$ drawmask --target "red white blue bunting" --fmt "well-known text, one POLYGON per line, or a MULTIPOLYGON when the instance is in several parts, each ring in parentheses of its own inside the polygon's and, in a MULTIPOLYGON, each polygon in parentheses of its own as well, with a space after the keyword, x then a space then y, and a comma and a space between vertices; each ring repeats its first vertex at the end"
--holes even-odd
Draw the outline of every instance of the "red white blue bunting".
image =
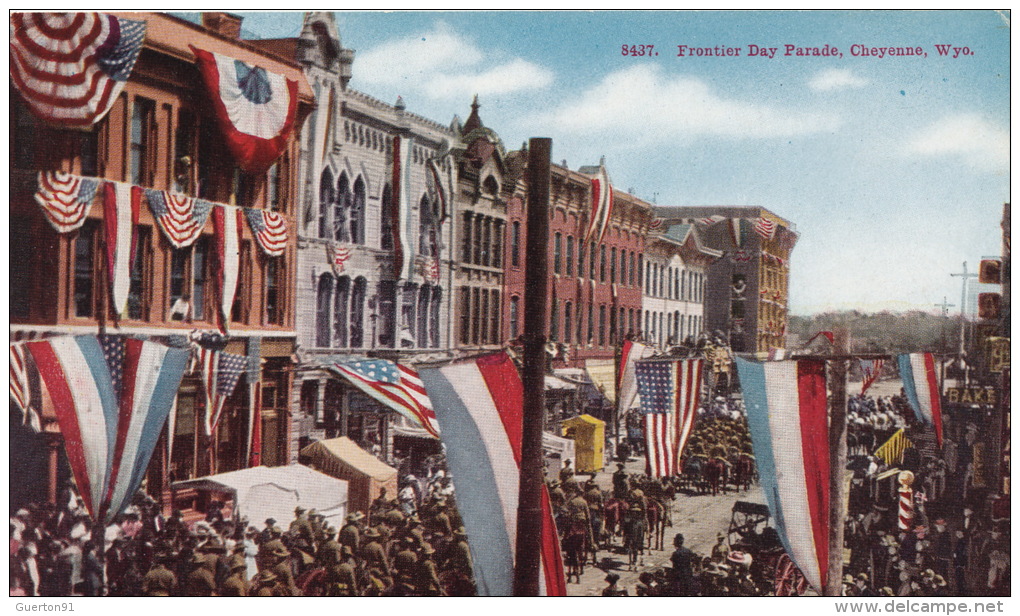
POLYGON ((286 222, 280 214, 274 211, 246 208, 245 212, 249 225, 258 245, 267 255, 275 257, 283 254, 286 248, 288 238, 286 222))
POLYGON ((48 221, 58 233, 68 233, 80 228, 84 223, 91 209, 92 203, 101 181, 94 178, 81 177, 56 171, 48 171, 38 173, 38 184, 35 199, 42 209, 48 221))
POLYGON ((213 209, 215 255, 214 264, 216 278, 219 282, 221 331, 227 334, 227 324, 229 323, 233 304, 235 298, 240 269, 240 252, 242 221, 242 208, 224 205, 213 209))
POLYGON ((135 247, 135 230, 139 222, 141 197, 144 192, 140 187, 118 182, 105 182, 104 187, 104 205, 106 260, 114 311, 118 318, 122 318, 126 310, 130 288, 131 268, 135 247))
POLYGON ((153 215, 164 234, 174 247, 179 249, 190 246, 199 237, 213 206, 210 202, 183 195, 148 188, 145 192, 148 203, 153 215))
POLYGON ((216 117, 231 152, 240 167, 248 173, 263 173, 284 150, 295 119, 298 95, 298 82, 227 56, 191 46, 211 100, 216 117))
POLYGON ((122 19, 103 13, 11 13, 10 18, 11 32, 9 50, 11 80, 34 114, 46 122, 69 126, 89 126, 99 121, 109 112, 131 73, 144 41, 146 30, 146 22, 122 19))

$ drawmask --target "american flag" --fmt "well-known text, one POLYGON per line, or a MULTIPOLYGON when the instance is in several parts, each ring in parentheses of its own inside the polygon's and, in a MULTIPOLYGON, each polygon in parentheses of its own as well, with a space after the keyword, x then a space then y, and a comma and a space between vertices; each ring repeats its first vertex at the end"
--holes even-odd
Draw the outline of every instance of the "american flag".
POLYGON ((703 359, 685 359, 669 361, 642 361, 637 363, 636 368, 641 408, 644 415, 645 438, 647 455, 646 474, 653 477, 662 477, 680 473, 680 458, 692 430, 700 398, 703 359))
POLYGON ((368 395, 400 413, 423 428, 434 437, 439 438, 439 430, 434 411, 424 386, 416 371, 406 366, 388 360, 371 359, 346 362, 336 362, 331 367, 368 395))
POLYGON ((225 402, 234 391, 241 375, 248 369, 248 357, 244 355, 239 355, 222 352, 199 346, 198 355, 198 362, 201 373, 201 379, 206 401, 205 427, 207 435, 213 435, 218 425, 225 402))
POLYGON ((884 363, 884 359, 870 359, 872 360, 859 359, 861 370, 863 375, 862 390, 862 396, 872 384, 876 381, 880 374, 884 363))
POLYGON ((101 120, 113 106, 131 73, 144 41, 146 30, 145 22, 117 18, 106 13, 11 13, 10 18, 10 72, 11 80, 34 114, 49 123, 73 126, 89 126, 101 120))
POLYGON ((664 224, 665 220, 664 218, 657 218, 659 217, 653 219, 649 225, 649 230, 658 230, 662 228, 664 224))
POLYGON ((420 266, 420 272, 426 283, 433 284, 437 284, 440 276, 440 266, 438 257, 425 257, 425 261, 420 266))
POLYGON ((245 212, 252 234, 263 251, 270 256, 281 256, 286 248, 288 237, 286 222, 278 212, 253 208, 245 208, 245 212))
POLYGON ((775 234, 777 226, 775 222, 760 216, 756 221, 754 228, 756 233, 764 239, 771 239, 775 234))
POLYGON ((57 171, 47 171, 38 173, 38 187, 34 198, 43 210, 49 222, 58 233, 67 233, 75 230, 83 225, 89 213, 101 181, 95 178, 82 177, 57 171))

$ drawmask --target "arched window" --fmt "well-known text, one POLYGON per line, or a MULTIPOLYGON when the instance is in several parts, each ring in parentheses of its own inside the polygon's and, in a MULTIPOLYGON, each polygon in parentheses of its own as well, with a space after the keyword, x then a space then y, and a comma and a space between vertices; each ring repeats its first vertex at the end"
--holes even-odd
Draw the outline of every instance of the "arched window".
POLYGON ((492 175, 488 175, 482 184, 482 188, 484 193, 490 195, 495 195, 499 192, 499 187, 498 183, 492 175))
POLYGON ((440 344, 440 312, 442 296, 442 289, 437 286, 433 286, 431 291, 429 317, 430 344, 432 348, 439 348, 440 344))
POLYGON ((334 306, 334 340, 337 348, 344 348, 348 346, 349 337, 348 324, 348 315, 351 287, 350 277, 344 276, 337 280, 337 291, 334 306))
POLYGON ((419 244, 418 251, 421 256, 433 256, 436 245, 436 225, 433 217, 433 213, 429 197, 424 194, 419 203, 419 236, 418 240, 419 244))
POLYGON ((356 181, 354 185, 353 199, 350 206, 349 220, 350 226, 350 237, 352 242, 358 244, 364 244, 365 226, 366 192, 365 184, 363 179, 359 177, 356 181))
POLYGON ((519 320, 520 300, 519 296, 511 296, 510 300, 509 315, 509 336, 512 341, 517 338, 519 334, 518 326, 519 320))
POLYGON ((563 329, 563 338, 564 342, 569 343, 571 342, 571 334, 573 331, 573 307, 572 302, 567 301, 564 308, 563 329))
POLYGON ((568 276, 573 276, 574 265, 573 261, 574 257, 574 237, 569 235, 566 237, 565 258, 565 274, 568 276))
POLYGON ((348 216, 353 197, 346 174, 341 174, 337 187, 337 191, 335 197, 333 210, 334 214, 333 223, 333 239, 340 242, 350 242, 351 238, 349 233, 348 220, 348 216))
POLYGON ((359 348, 364 346, 364 331, 363 326, 364 306, 366 290, 366 279, 363 277, 358 277, 354 283, 350 301, 350 339, 349 346, 352 348, 359 348))
POLYGON ((516 267, 520 265, 521 235, 521 223, 518 221, 513 221, 511 227, 511 265, 516 267))
POLYGON ((617 250, 615 246, 611 248, 610 255, 610 283, 616 283, 617 265, 617 250))
POLYGON ((384 250, 392 250, 394 247, 394 230, 392 192, 391 185, 387 184, 383 187, 380 216, 380 248, 384 250))
POLYGON ((323 273, 319 278, 317 291, 316 314, 316 335, 315 346, 321 348, 328 348, 330 345, 330 314, 332 301, 333 283, 333 276, 329 273, 323 273))
POLYGON ((401 300, 400 348, 413 348, 417 340, 414 333, 416 325, 415 310, 417 306, 418 288, 416 284, 410 283, 404 285, 401 300))
POLYGON ((320 182, 319 209, 319 228, 318 237, 324 239, 331 239, 331 233, 329 225, 329 214, 333 204, 334 199, 333 186, 333 178, 329 168, 323 171, 320 182))
POLYGON ((428 328, 429 320, 430 297, 432 286, 426 284, 419 287, 417 302, 417 321, 416 325, 417 343, 417 347, 422 348, 427 348, 429 344, 428 328))
POLYGON ((392 281, 384 281, 379 283, 378 300, 378 311, 377 332, 378 342, 381 347, 394 348, 396 317, 396 283, 392 281))
POLYGON ((562 246, 562 234, 558 232, 554 234, 553 255, 553 271, 556 275, 561 273, 561 264, 562 256, 561 252, 562 246))

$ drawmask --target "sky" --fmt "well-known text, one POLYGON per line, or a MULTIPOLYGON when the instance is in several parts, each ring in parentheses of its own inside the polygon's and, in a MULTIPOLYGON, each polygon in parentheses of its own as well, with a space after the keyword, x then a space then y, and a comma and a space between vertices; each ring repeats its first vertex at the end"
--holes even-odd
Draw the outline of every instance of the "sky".
MULTIPOLYGON (((436 12, 337 12, 342 46, 356 50, 351 87, 389 103, 402 96, 409 111, 446 124, 456 115, 465 120, 473 95, 478 94, 484 124, 498 133, 509 150, 534 137, 552 137, 554 162, 566 161, 570 169, 597 163, 602 155, 615 186, 659 205, 760 205, 793 222, 801 237, 791 259, 790 311, 802 315, 838 309, 939 311, 944 297, 959 305, 963 262, 972 273, 981 257, 1000 255, 1002 205, 1009 200, 1009 14, 990 11, 644 12, 640 11, 436 12), (851 47, 920 47, 924 57, 853 56, 851 47), (680 44, 697 48, 736 47, 739 56, 678 56, 680 44), (786 45, 838 49, 841 56, 785 56, 786 45), (778 49, 773 58, 748 55, 751 46, 778 49), (940 55, 936 45, 949 45, 949 56, 940 55)), ((264 39, 298 35, 302 13, 245 13, 244 30, 264 39)))

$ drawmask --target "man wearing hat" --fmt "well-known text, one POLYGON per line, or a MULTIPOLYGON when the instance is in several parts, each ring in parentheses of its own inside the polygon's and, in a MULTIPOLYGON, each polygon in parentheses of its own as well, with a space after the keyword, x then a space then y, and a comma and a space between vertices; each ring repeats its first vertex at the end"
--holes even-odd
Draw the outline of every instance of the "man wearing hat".
POLYGON ((295 518, 290 524, 288 530, 291 533, 296 535, 300 538, 301 542, 310 547, 314 545, 314 540, 315 534, 314 529, 310 521, 306 516, 306 509, 298 505, 295 509, 295 518))
POLYGON ((691 596, 693 588, 693 562, 696 557, 694 553, 684 546, 684 537, 682 533, 677 533, 674 537, 674 545, 675 549, 670 559, 672 566, 670 580, 673 596, 691 596))
POLYGON ((628 590, 619 588, 617 584, 620 578, 619 574, 613 573, 609 573, 606 577, 604 581, 607 582, 607 587, 602 590, 601 594, 603 597, 624 596, 629 596, 628 590))
POLYGON ((265 527, 259 535, 257 542, 260 546, 261 545, 273 539, 273 530, 276 524, 276 520, 273 518, 267 518, 265 521, 265 527))
POLYGON ((242 552, 234 554, 231 558, 229 567, 230 571, 229 576, 225 579, 220 589, 220 596, 229 596, 242 597, 248 595, 249 587, 248 581, 246 575, 247 566, 242 552))
POLYGON ((328 575, 337 596, 359 596, 359 588, 355 566, 355 560, 354 555, 350 547, 342 545, 340 555, 340 562, 327 569, 328 575))
POLYGON ((391 576, 391 571, 388 559, 384 550, 380 542, 380 533, 374 528, 369 528, 364 533, 364 538, 365 542, 361 551, 361 556, 367 567, 379 568, 386 576, 391 576))
POLYGON ((629 485, 627 474, 624 470, 624 463, 617 463, 617 469, 613 474, 612 478, 613 486, 613 497, 617 499, 622 499, 626 498, 629 485))
POLYGON ((446 568, 459 571, 470 577, 472 574, 472 559, 465 529, 463 525, 454 531, 454 540, 446 568))
POLYGON ((257 574, 253 581, 249 590, 249 596, 270 597, 277 597, 290 596, 285 586, 281 584, 276 573, 271 569, 264 569, 257 574))
POLYGON ((420 560, 414 575, 416 589, 421 596, 443 596, 445 595, 440 582, 435 557, 436 550, 426 543, 421 552, 420 560))
POLYGON ((344 545, 349 547, 356 553, 360 550, 360 539, 361 531, 359 521, 365 516, 360 512, 354 512, 346 515, 346 522, 339 532, 339 542, 344 545))
POLYGON ((145 576, 142 583, 142 591, 145 596, 171 596, 176 589, 177 585, 177 576, 166 567, 167 554, 160 554, 156 559, 155 563, 145 576))
POLYGON ((431 519, 433 531, 438 534, 444 537, 450 537, 452 534, 452 523, 449 515, 447 512, 447 502, 445 498, 441 497, 436 499, 433 509, 433 514, 431 519))
POLYGON ((719 563, 723 562, 726 558, 729 552, 727 546, 725 545, 726 537, 725 533, 721 532, 717 534, 717 543, 711 548, 711 557, 712 561, 719 563))
POLYGON ((213 596, 217 588, 215 577, 216 563, 217 557, 213 554, 195 549, 190 558, 190 571, 186 574, 182 583, 182 592, 184 596, 203 597, 213 596))

